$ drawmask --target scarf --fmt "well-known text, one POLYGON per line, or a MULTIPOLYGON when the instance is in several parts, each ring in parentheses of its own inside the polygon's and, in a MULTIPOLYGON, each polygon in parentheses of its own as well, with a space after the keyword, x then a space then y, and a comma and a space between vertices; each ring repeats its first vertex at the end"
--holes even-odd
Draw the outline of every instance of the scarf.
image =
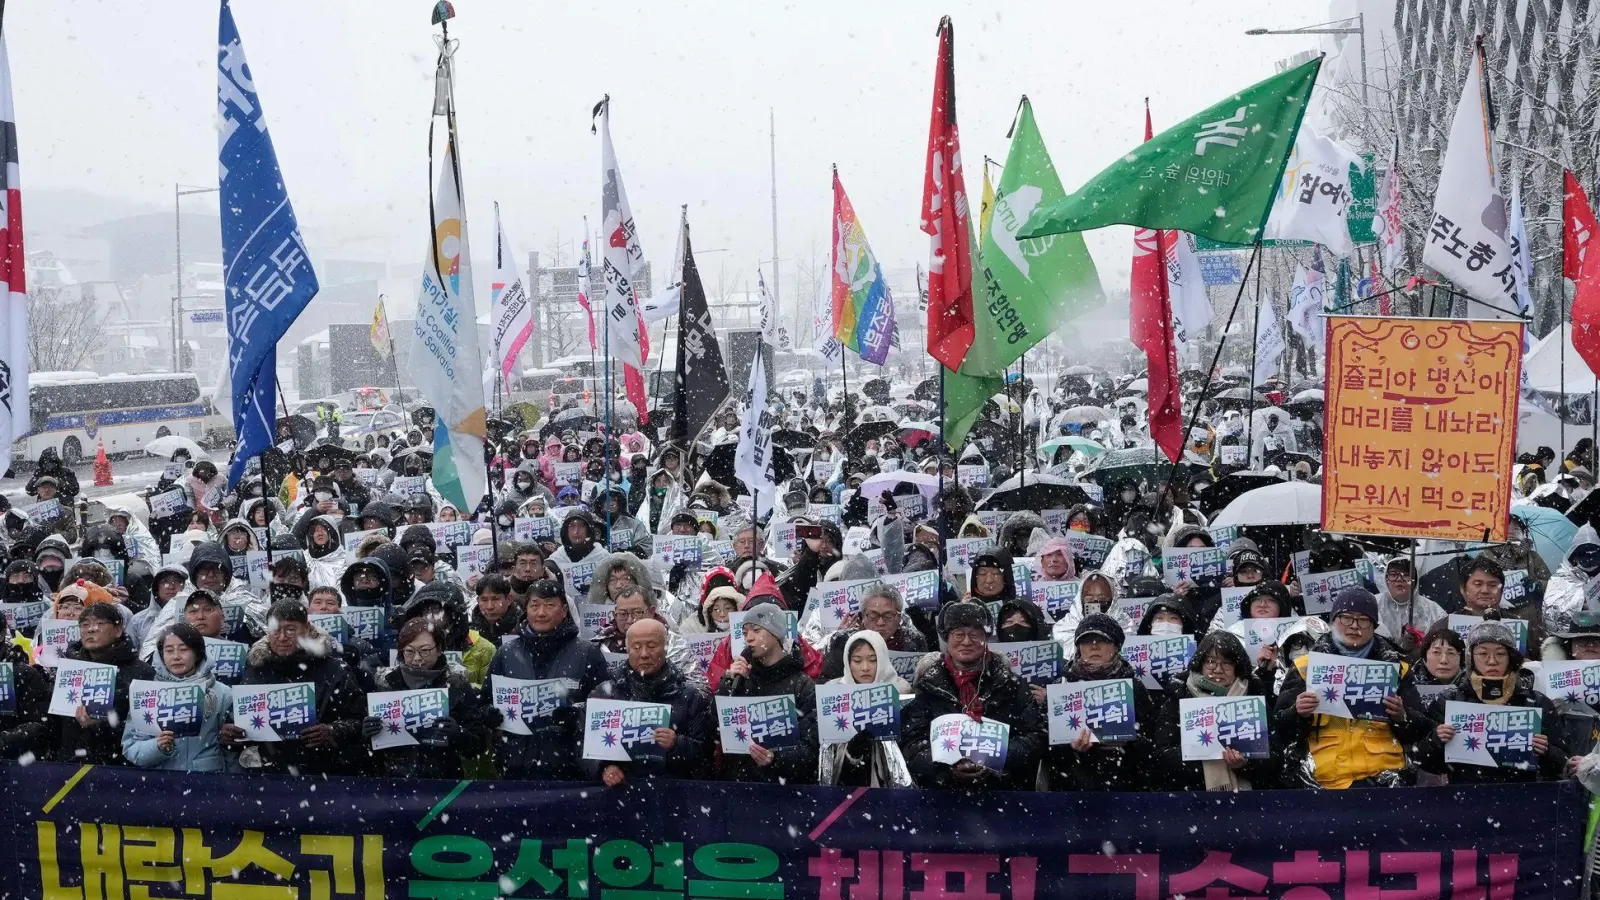
POLYGON ((971 716, 974 720, 981 721, 983 717, 983 705, 979 692, 979 682, 983 670, 981 666, 970 670, 957 667, 948 655, 944 655, 943 662, 946 671, 950 674, 955 685, 962 713, 971 716))
POLYGON ((1351 647, 1343 642, 1336 633, 1330 632, 1329 636, 1333 645, 1340 655, 1355 658, 1369 658, 1376 643, 1376 638, 1369 639, 1366 644, 1359 647, 1351 647))
MULTIPOLYGON (((1206 791, 1231 791, 1252 790, 1252 784, 1239 773, 1228 767, 1225 761, 1219 759, 1201 761, 1206 791)), ((1231 685, 1225 687, 1196 672, 1192 672, 1187 676, 1186 684, 1191 694, 1197 697, 1243 696, 1247 691, 1250 683, 1244 678, 1236 678, 1231 685)))
POLYGON ((1489 678, 1473 672, 1469 674, 1469 681, 1473 691, 1483 704, 1506 705, 1513 696, 1518 676, 1514 671, 1501 678, 1489 678))

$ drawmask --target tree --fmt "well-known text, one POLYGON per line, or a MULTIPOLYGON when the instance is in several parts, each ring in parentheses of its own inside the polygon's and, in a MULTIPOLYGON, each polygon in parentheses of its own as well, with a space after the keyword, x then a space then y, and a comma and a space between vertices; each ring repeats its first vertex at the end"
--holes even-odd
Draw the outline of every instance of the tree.
POLYGON ((107 321, 92 292, 87 292, 80 286, 73 291, 59 288, 42 288, 28 293, 29 328, 28 333, 29 363, 32 371, 54 371, 82 369, 101 345, 107 321))

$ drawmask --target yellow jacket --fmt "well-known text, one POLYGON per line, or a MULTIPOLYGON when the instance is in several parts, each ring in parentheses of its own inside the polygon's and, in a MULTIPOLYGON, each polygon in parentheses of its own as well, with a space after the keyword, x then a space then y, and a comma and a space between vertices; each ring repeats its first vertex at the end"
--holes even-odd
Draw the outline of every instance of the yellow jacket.
MULTIPOLYGON (((1332 789, 1348 789, 1355 781, 1389 770, 1399 771, 1405 767, 1404 751, 1389 722, 1353 719, 1317 714, 1311 717, 1306 738, 1308 753, 1314 764, 1314 774, 1321 787, 1332 789)), ((1295 663, 1302 680, 1302 691, 1309 663, 1308 654, 1295 663)), ((1401 661, 1401 679, 1405 676, 1409 666, 1401 661)))

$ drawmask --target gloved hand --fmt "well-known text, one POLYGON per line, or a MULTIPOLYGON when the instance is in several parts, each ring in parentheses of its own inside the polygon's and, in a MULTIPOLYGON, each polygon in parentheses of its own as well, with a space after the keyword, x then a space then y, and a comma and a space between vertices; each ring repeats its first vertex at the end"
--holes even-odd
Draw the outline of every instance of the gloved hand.
POLYGON ((449 717, 442 717, 437 719, 430 726, 437 736, 446 742, 453 743, 460 739, 463 730, 457 721, 449 717))
POLYGON ((876 740, 866 729, 861 729, 846 743, 846 751, 849 756, 858 760, 864 760, 870 757, 876 740))
POLYGON ((361 732, 363 739, 370 741, 381 733, 384 727, 382 721, 378 718, 374 716, 367 716, 363 718, 361 725, 361 732))

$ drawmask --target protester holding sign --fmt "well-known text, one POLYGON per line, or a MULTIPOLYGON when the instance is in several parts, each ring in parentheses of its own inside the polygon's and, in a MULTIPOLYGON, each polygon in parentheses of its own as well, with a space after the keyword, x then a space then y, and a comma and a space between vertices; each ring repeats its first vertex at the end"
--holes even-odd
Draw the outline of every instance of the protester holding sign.
POLYGON ((566 595, 576 603, 588 590, 591 582, 593 569, 606 555, 606 549, 598 540, 599 530, 590 514, 583 509, 574 509, 563 520, 560 535, 561 547, 548 561, 551 566, 562 573, 566 595), (588 567, 581 579, 576 576, 578 567, 588 567))
MULTIPOLYGON (((1158 776, 1151 789, 1175 791, 1234 791, 1276 787, 1280 764, 1270 755, 1263 758, 1248 758, 1234 747, 1225 747, 1219 760, 1185 761, 1182 750, 1181 701, 1188 699, 1257 696, 1266 699, 1271 691, 1253 676, 1249 657, 1238 638, 1225 630, 1207 634, 1197 647, 1184 678, 1171 680, 1153 730, 1158 776)), ((1269 723, 1262 721, 1262 729, 1270 731, 1269 723)))
POLYGON ((881 581, 868 586, 862 595, 859 612, 846 617, 840 627, 824 644, 822 649, 823 659, 821 679, 831 681, 846 675, 846 646, 854 636, 866 629, 876 633, 888 649, 895 652, 926 652, 927 645, 922 636, 909 622, 900 592, 891 585, 881 581))
POLYGON ((770 602, 757 602, 746 610, 743 625, 745 652, 732 660, 718 683, 716 695, 730 697, 759 697, 792 695, 799 720, 798 742, 778 749, 769 749, 751 742, 748 755, 724 752, 718 772, 722 780, 800 784, 812 783, 816 780, 818 751, 814 685, 804 668, 800 647, 790 641, 788 622, 782 608, 770 602))
MULTIPOLYGON (((1386 696, 1381 705, 1388 718, 1377 721, 1318 714, 1319 694, 1306 690, 1310 655, 1297 661, 1279 693, 1272 726, 1284 745, 1289 776, 1327 788, 1342 789, 1354 786, 1388 787, 1401 785, 1405 766, 1402 744, 1417 738, 1429 727, 1428 721, 1409 714, 1401 694, 1386 696)), ((1375 596, 1361 587, 1347 587, 1333 599, 1333 629, 1314 643, 1310 651, 1356 659, 1388 662, 1399 666, 1402 679, 1409 668, 1397 646, 1376 633, 1378 610, 1375 596)))
POLYGON ((1137 791, 1153 789, 1161 783, 1153 769, 1154 757, 1151 736, 1158 720, 1158 706, 1132 666, 1121 655, 1126 633, 1110 615, 1094 614, 1081 619, 1074 635, 1075 656, 1063 675, 1063 682, 1099 681, 1122 679, 1132 679, 1134 716, 1139 736, 1128 742, 1099 742, 1085 729, 1073 743, 1051 746, 1047 758, 1050 790, 1056 791, 1137 791))
MULTIPOLYGON (((821 743, 819 751, 819 783, 848 786, 881 787, 909 787, 913 784, 910 771, 896 740, 878 737, 866 728, 861 728, 845 743, 821 743)), ((889 648, 880 634, 870 628, 858 631, 847 640, 844 652, 847 669, 839 678, 829 681, 829 685, 855 685, 882 684, 890 686, 896 695, 896 701, 912 693, 909 684, 897 674, 891 661, 889 648)))
MULTIPOLYGON (((379 670, 374 687, 378 693, 444 689, 448 699, 442 714, 414 731, 415 745, 395 746, 372 751, 383 774, 394 778, 463 778, 463 760, 486 751, 490 734, 500 723, 501 715, 470 682, 466 669, 447 662, 443 653, 447 647, 446 630, 425 614, 411 618, 400 629, 397 640, 398 664, 379 670)), ((362 737, 369 742, 386 728, 386 723, 369 714, 361 721, 362 737)))
POLYGON ((584 774, 613 788, 634 779, 653 777, 684 778, 709 778, 717 734, 715 719, 708 695, 686 678, 686 674, 668 659, 668 628, 658 620, 645 617, 631 623, 626 633, 627 660, 611 667, 609 679, 597 686, 589 699, 668 704, 671 708, 669 725, 655 729, 655 742, 662 754, 626 762, 583 759, 584 774))
POLYGON ((159 652, 150 662, 157 684, 195 684, 202 690, 201 717, 196 734, 179 736, 174 730, 157 728, 154 734, 136 732, 133 726, 125 729, 122 741, 124 757, 138 767, 183 772, 225 772, 238 770, 238 758, 233 754, 224 752, 219 743, 219 733, 232 708, 232 695, 230 687, 216 680, 212 662, 206 658, 204 637, 192 626, 179 621, 166 629, 155 642, 159 652))
POLYGON ((394 614, 394 627, 400 629, 414 619, 424 619, 433 622, 441 652, 458 653, 472 685, 479 687, 486 683, 488 670, 496 651, 496 645, 470 629, 465 597, 454 582, 438 580, 418 588, 394 614))
MULTIPOLYGON (((1039 763, 1048 738, 1043 713, 1025 684, 1010 670, 1003 658, 988 649, 990 617, 986 606, 965 601, 946 605, 940 612, 939 630, 947 648, 941 655, 925 659, 911 688, 916 698, 903 709, 901 747, 915 782, 922 787, 936 788, 1032 790, 1039 763), (1009 741, 1002 773, 994 772, 965 757, 952 764, 936 762, 930 734, 935 721, 942 716, 962 714, 976 720, 989 719, 1009 726, 1009 741)), ((1009 564, 1003 570, 1009 579, 1009 564)))
MULTIPOLYGON (((525 680, 562 679, 567 691, 567 701, 525 735, 503 730, 495 734, 494 754, 502 778, 576 780, 583 776, 577 760, 581 706, 592 690, 607 678, 606 664, 599 648, 581 638, 560 586, 550 579, 532 584, 524 607, 525 621, 515 636, 505 640, 490 664, 489 674, 525 680)), ((568 524, 578 521, 569 516, 568 524)))
POLYGON ((62 658, 115 666, 117 670, 112 708, 104 716, 93 716, 81 703, 72 718, 59 718, 59 734, 55 743, 56 759, 93 764, 115 764, 123 761, 122 734, 128 715, 128 686, 134 679, 150 679, 155 676, 152 667, 138 658, 137 650, 124 631, 122 610, 115 603, 96 603, 87 606, 78 620, 81 639, 69 647, 62 658))
MULTIPOLYGON (((356 679, 334 651, 329 635, 311 626, 306 608, 296 601, 274 603, 270 612, 271 630, 250 648, 241 685, 311 685, 313 692, 314 723, 302 728, 294 739, 253 744, 259 754, 260 772, 271 774, 355 774, 365 770, 367 753, 360 739, 360 723, 365 714, 364 695, 356 679)), ((236 721, 222 726, 219 737, 224 747, 243 751, 246 732, 236 721)))
MULTIPOLYGON (((1533 691, 1531 680, 1521 677, 1523 657, 1511 630, 1492 620, 1475 626, 1468 637, 1468 668, 1465 674, 1427 706, 1427 718, 1434 727, 1421 762, 1426 770, 1445 775, 1451 784, 1512 783, 1562 778, 1566 770, 1567 754, 1550 739, 1556 724, 1555 709, 1548 698, 1533 691), (1538 764, 1522 766, 1487 766, 1446 761, 1445 748, 1457 734, 1447 715, 1446 704, 1453 702, 1490 705, 1505 708, 1529 708, 1539 710, 1541 726, 1530 735, 1528 747, 1538 764)), ((1488 733, 1482 737, 1491 753, 1505 737, 1488 733)), ((1476 734, 1464 737, 1468 750, 1478 750, 1476 734)))
POLYGON ((507 638, 515 634, 524 622, 523 606, 515 598, 513 588, 508 578, 496 572, 481 576, 475 588, 476 600, 470 615, 469 626, 472 631, 497 647, 507 638))
POLYGON ((51 684, 39 670, 30 664, 28 649, 16 642, 18 635, 13 631, 9 617, 0 617, 0 687, 8 681, 12 702, 9 709, 0 706, 0 760, 18 760, 30 754, 35 758, 48 758, 55 727, 48 714, 51 697, 51 684))

